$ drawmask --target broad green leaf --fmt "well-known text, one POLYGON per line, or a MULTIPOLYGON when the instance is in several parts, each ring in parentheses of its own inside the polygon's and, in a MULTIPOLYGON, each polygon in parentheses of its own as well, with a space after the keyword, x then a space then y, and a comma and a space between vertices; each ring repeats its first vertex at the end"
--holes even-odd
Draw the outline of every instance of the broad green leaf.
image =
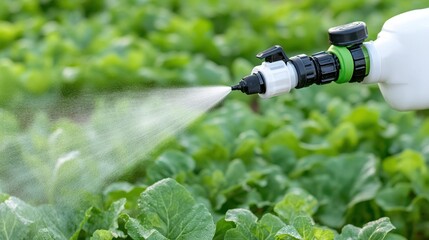
POLYGON ((109 230, 113 237, 123 237, 124 233, 118 229, 118 219, 120 215, 124 210, 126 201, 125 199, 121 199, 117 201, 112 203, 108 210, 101 210, 94 208, 92 210, 91 216, 86 224, 84 228, 88 233, 92 233, 98 230, 109 230))
POLYGON ((361 229, 352 225, 347 225, 342 228, 341 234, 336 237, 335 236, 335 240, 358 240, 358 236, 361 231, 361 229))
POLYGON ((314 232, 315 232, 313 219, 307 215, 297 215, 299 216, 294 216, 294 217, 291 222, 291 223, 300 234, 304 240, 312 240, 314 237, 314 232))
POLYGON ((387 234, 395 228, 391 223, 389 219, 390 218, 384 217, 372 222, 370 222, 364 225, 360 233, 359 234, 359 240, 383 240, 386 236, 387 234))
POLYGON ((187 173, 195 169, 195 165, 194 160, 189 156, 179 151, 173 150, 168 150, 158 157, 155 161, 147 170, 147 175, 151 182, 155 182, 167 177, 174 177, 178 174, 182 172, 187 173))
POLYGON ((314 155, 310 155, 300 159, 294 166, 294 170, 292 171, 290 175, 292 178, 296 178, 300 176, 305 174, 305 172, 310 171, 314 169, 321 168, 319 167, 323 166, 325 159, 326 161, 326 156, 315 154, 314 155))
POLYGON ((257 224, 257 228, 255 234, 256 237, 257 235, 257 239, 264 240, 275 240, 276 235, 279 230, 287 226, 286 225, 285 223, 281 221, 281 219, 269 213, 267 213, 259 220, 257 224))
POLYGON ((212 201, 215 209, 220 209, 227 199, 226 198, 222 192, 224 190, 227 183, 223 172, 219 170, 217 170, 211 171, 207 169, 205 170, 204 170, 200 173, 201 181, 204 187, 206 188, 209 193, 209 197, 212 201))
POLYGON ((113 238, 113 236, 111 232, 107 230, 97 230, 97 232, 96 230, 90 239, 91 240, 112 240, 113 238))
POLYGON ((377 112, 377 109, 370 108, 366 106, 360 106, 353 109, 353 111, 346 117, 346 121, 351 123, 355 126, 362 129, 372 129, 377 128, 378 125, 379 127, 379 120, 380 114, 378 110, 377 112))
POLYGON ((236 223, 236 227, 227 231, 225 235, 225 240, 246 239, 250 240, 254 239, 258 239, 252 233, 256 231, 256 227, 257 217, 253 213, 246 209, 234 209, 232 210, 228 210, 225 217, 225 221, 230 221, 236 223))
POLYGON ((244 239, 267 240, 274 240, 276 235, 278 231, 287 226, 279 218, 269 213, 264 215, 258 222, 256 217, 253 213, 246 209, 234 209, 232 210, 228 210, 225 217, 225 221, 233 222, 235 225, 235 229, 234 227, 227 230, 224 239, 244 239))
POLYGON ((330 145, 330 147, 338 151, 338 152, 356 148, 356 146, 358 143, 358 132, 355 126, 349 122, 344 122, 334 128, 329 134, 327 138, 328 141, 330 145))
POLYGON ((225 174, 226 187, 230 188, 243 183, 246 182, 247 178, 247 172, 246 167, 242 161, 238 159, 237 159, 235 160, 234 160, 229 164, 225 174))
POLYGON ((379 240, 388 239, 386 237, 389 232, 395 228, 387 217, 385 217, 368 223, 363 226, 363 228, 360 228, 350 225, 345 226, 342 230, 341 234, 336 237, 335 240, 379 240))
POLYGON ((279 230, 276 234, 276 239, 281 240, 302 240, 304 239, 300 234, 296 228, 290 225, 287 225, 279 230))
POLYGON ((125 207, 128 209, 136 209, 137 207, 137 201, 141 193, 146 189, 146 185, 138 184, 133 184, 126 182, 116 182, 112 184, 111 184, 104 189, 103 194, 105 198, 105 201, 104 199, 106 205, 110 205, 114 202, 119 200, 122 198, 126 198, 126 202, 125 207))
MULTIPOLYGON (((297 164, 297 160, 296 153, 290 149, 287 148, 283 146, 277 145, 278 146, 273 146, 271 149, 270 154, 268 157, 271 161, 273 163, 281 167, 282 171, 286 173, 289 173, 294 169, 297 164)), ((298 163, 299 164, 300 160, 298 163)))
POLYGON ((410 196, 412 189, 411 185, 408 183, 399 183, 392 187, 388 187, 381 190, 377 195, 375 199, 378 205, 386 211, 407 210, 407 207, 411 204, 412 200, 410 196))
POLYGON ((230 229, 235 227, 235 225, 233 222, 227 221, 223 218, 221 218, 216 224, 216 231, 215 235, 213 239, 216 240, 223 240, 225 237, 226 232, 230 229))
POLYGON ((383 162, 383 168, 385 172, 392 175, 393 174, 400 173, 407 177, 409 180, 413 180, 415 174, 419 173, 424 174, 428 174, 428 169, 424 159, 421 153, 411 150, 406 150, 401 153, 397 155, 386 158, 383 162))
POLYGON ((35 233, 31 233, 42 239, 51 238, 56 240, 65 239, 76 239, 81 230, 83 222, 86 222, 88 218, 87 213, 88 211, 85 212, 85 215, 80 211, 70 208, 66 206, 48 205, 43 205, 36 208, 37 215, 37 219, 33 225, 33 229, 35 229, 35 233))
POLYGON ((335 238, 336 232, 333 230, 327 228, 315 227, 314 228, 314 236, 315 240, 333 240, 335 238))
POLYGON ((92 212, 92 207, 91 207, 85 211, 84 216, 80 223, 79 223, 77 228, 69 240, 78 240, 79 235, 83 228, 84 228, 85 224, 87 224, 88 220, 91 216, 92 212))
POLYGON ((305 191, 304 189, 294 188, 287 193, 282 200, 275 205, 274 210, 277 214, 287 222, 291 222, 294 217, 303 213, 312 216, 316 211, 318 207, 318 203, 316 199, 310 194, 305 191))
POLYGON ((254 170, 251 173, 253 185, 256 183, 258 185, 257 190, 260 195, 262 200, 268 202, 270 206, 279 201, 285 191, 286 192, 291 183, 291 182, 287 177, 282 170, 282 168, 274 165, 266 166, 254 170))
POLYGON ((262 144, 263 151, 265 155, 270 155, 271 152, 274 146, 283 146, 289 149, 294 151, 296 155, 301 156, 303 153, 302 149, 300 145, 300 142, 296 134, 291 130, 287 128, 283 128, 277 130, 273 132, 266 138, 262 144))
POLYGON ((65 238, 56 238, 54 233, 50 230, 47 228, 42 228, 44 229, 39 229, 37 233, 34 237, 33 240, 50 240, 67 239, 65 238))
POLYGON ((145 229, 140 223, 138 219, 130 218, 127 222, 125 226, 128 232, 127 232, 130 237, 135 240, 166 240, 169 238, 164 237, 161 233, 154 229, 150 230, 145 229))
POLYGON ((140 217, 142 226, 147 232, 154 231, 167 238, 174 239, 212 239, 215 232, 215 226, 211 215, 205 207, 201 204, 197 204, 188 191, 182 186, 172 179, 164 179, 147 188, 141 195, 139 202, 141 213, 140 217))
POLYGON ((243 161, 248 162, 252 160, 254 158, 255 154, 259 149, 260 144, 261 140, 260 137, 256 131, 252 130, 244 132, 243 133, 239 135, 238 139, 236 140, 234 153, 233 154, 234 157, 243 159, 243 161))
POLYGON ((11 239, 17 240, 26 239, 30 229, 30 225, 31 225, 35 222, 37 218, 37 214, 33 208, 25 203, 19 199, 14 197, 10 197, 0 204, 0 227, 0 239, 11 239))
POLYGON ((198 165, 202 167, 209 166, 213 165, 214 162, 223 161, 229 160, 229 156, 230 154, 225 134, 220 127, 212 124, 208 125, 206 124, 202 124, 194 127, 190 131, 193 135, 186 135, 181 138, 181 144, 186 147, 187 151, 192 157, 198 165))
POLYGON ((313 168, 301 174, 297 180, 303 188, 315 196, 319 203, 318 218, 321 222, 329 227, 340 227, 344 224, 346 211, 358 203, 369 200, 374 199, 381 184, 376 171, 376 160, 373 156, 361 153, 349 154, 327 159, 321 163, 317 168, 313 168))

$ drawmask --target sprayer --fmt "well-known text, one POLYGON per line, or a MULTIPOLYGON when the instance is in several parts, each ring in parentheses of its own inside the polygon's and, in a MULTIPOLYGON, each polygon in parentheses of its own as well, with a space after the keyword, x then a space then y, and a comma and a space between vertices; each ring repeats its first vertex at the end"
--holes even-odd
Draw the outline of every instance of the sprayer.
POLYGON ((329 39, 331 45, 327 51, 318 52, 310 56, 302 54, 288 58, 282 47, 277 45, 259 53, 255 56, 264 61, 261 65, 254 67, 250 75, 245 77, 237 85, 231 86, 232 90, 239 90, 247 94, 257 94, 264 99, 290 92, 293 88, 300 89, 314 84, 321 85, 333 82, 338 83, 377 83, 385 100, 394 108, 398 110, 406 110, 429 109, 429 8, 407 12, 387 20, 375 41, 364 42, 368 35, 365 22, 355 22, 328 29, 329 39))

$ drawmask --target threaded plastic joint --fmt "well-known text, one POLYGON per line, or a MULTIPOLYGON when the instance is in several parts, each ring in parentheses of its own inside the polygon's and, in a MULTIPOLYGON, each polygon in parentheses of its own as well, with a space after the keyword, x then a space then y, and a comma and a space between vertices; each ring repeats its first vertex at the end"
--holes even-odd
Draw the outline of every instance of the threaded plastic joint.
POLYGON ((311 85, 316 81, 317 75, 316 68, 314 63, 311 58, 304 54, 300 54, 302 55, 298 55, 291 58, 290 59, 292 63, 295 67, 297 71, 298 75, 298 84, 296 87, 297 89, 300 88, 306 87, 311 85))
POLYGON ((364 53, 362 49, 362 44, 361 44, 350 47, 349 50, 352 56, 354 64, 354 69, 352 77, 350 81, 348 82, 361 82, 366 75, 366 61, 364 53))
POLYGON ((318 85, 327 84, 331 82, 336 80, 338 77, 339 69, 339 65, 338 58, 334 55, 327 52, 321 51, 323 52, 319 52, 312 55, 312 58, 315 63, 317 73, 318 77, 314 83, 318 85))

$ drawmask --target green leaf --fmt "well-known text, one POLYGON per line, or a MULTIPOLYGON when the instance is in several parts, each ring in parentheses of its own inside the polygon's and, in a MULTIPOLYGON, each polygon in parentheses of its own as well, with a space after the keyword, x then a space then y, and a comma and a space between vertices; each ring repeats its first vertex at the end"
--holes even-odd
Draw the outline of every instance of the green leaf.
POLYGON ((359 232, 360 234, 361 229, 352 225, 346 225, 346 226, 342 228, 341 234, 334 239, 337 240, 357 240, 358 238, 359 232))
POLYGON ((225 221, 230 221, 236 223, 236 227, 227 231, 225 235, 225 240, 242 239, 247 239, 251 240, 253 239, 257 239, 252 233, 256 231, 256 227, 257 217, 253 213, 246 209, 234 209, 232 210, 228 210, 225 217, 225 221))
POLYGON ((246 209, 234 209, 232 210, 228 210, 225 217, 225 221, 227 221, 235 223, 235 228, 232 228, 226 231, 225 238, 223 239, 241 239, 274 240, 277 232, 287 226, 279 218, 269 213, 264 215, 258 222, 256 217, 253 213, 246 209))
POLYGON ((294 188, 287 193, 282 200, 275 205, 274 210, 277 214, 287 222, 290 222, 294 217, 303 213, 308 214, 309 216, 313 215, 316 211, 318 207, 318 203, 316 199, 310 194, 305 191, 304 189, 294 188))
POLYGON ((145 233, 152 232, 157 232, 166 238, 175 239, 212 239, 215 232, 215 226, 211 215, 205 207, 201 204, 197 204, 188 191, 182 186, 172 179, 164 179, 147 188, 141 195, 139 202, 141 213, 141 223, 145 233))
POLYGON ((305 240, 312 240, 314 237, 314 227, 313 229, 314 223, 312 219, 312 218, 307 215, 298 215, 293 218, 291 223, 299 233, 302 237, 305 240))
POLYGON ((84 228, 88 233, 92 233, 98 230, 109 230, 113 237, 117 238, 118 237, 122 237, 126 235, 122 231, 118 229, 118 221, 120 214, 124 211, 125 207, 126 199, 121 199, 111 204, 111 206, 105 211, 94 208, 93 207, 91 216, 86 224, 84 228))
POLYGON ((50 230, 47 228, 42 228, 44 229, 39 229, 37 233, 34 237, 33 240, 50 240, 67 239, 65 238, 56 238, 54 233, 50 230))
POLYGON ((216 240, 221 240, 225 239, 225 235, 228 230, 235 227, 235 225, 233 222, 227 221, 223 218, 221 218, 216 224, 216 231, 215 235, 213 239, 216 240))
POLYGON ((358 136, 358 132, 356 128, 352 123, 348 122, 344 122, 334 128, 334 130, 330 132, 328 137, 327 138, 328 141, 331 147, 339 152, 341 151, 345 151, 349 149, 355 149, 359 139, 358 136))
POLYGON ((341 155, 337 157, 327 159, 309 170, 303 173, 297 180, 303 188, 316 197, 319 203, 318 218, 322 223, 330 227, 340 227, 344 224, 346 211, 354 206, 358 203, 374 199, 381 184, 376 171, 376 160, 373 156, 361 153, 354 153, 356 154, 341 155))
POLYGON ((386 158, 383 162, 383 168, 385 172, 392 175, 398 173, 400 173, 407 177, 410 181, 414 179, 414 175, 418 173, 423 174, 428 174, 428 169, 424 159, 421 153, 411 150, 406 150, 401 153, 397 155, 386 158))
POLYGON ((231 161, 226 171, 225 176, 226 185, 230 188, 243 183, 247 180, 247 172, 246 167, 243 162, 239 159, 234 159, 236 160, 231 161))
POLYGON ((388 233, 395 228, 387 217, 385 217, 365 224, 361 229, 351 225, 348 225, 343 228, 341 234, 336 237, 335 240, 381 240, 385 239, 388 233))
POLYGON ((17 240, 26 239, 30 229, 30 225, 33 224, 37 217, 36 213, 33 208, 28 205, 19 199, 14 197, 10 197, 0 204, 0 239, 12 239, 17 240))
POLYGON ((379 124, 379 118, 380 112, 376 109, 370 108, 366 106, 358 106, 346 117, 346 121, 347 121, 360 128, 365 129, 373 129, 373 128, 378 126, 379 124))
POLYGON ((85 212, 85 216, 82 216, 82 212, 70 208, 66 206, 48 205, 43 205, 35 209, 37 213, 37 219, 34 224, 32 228, 36 230, 36 236, 42 239, 50 239, 50 238, 58 240, 61 239, 76 239, 75 235, 76 236, 80 233, 82 225, 78 225, 81 220, 81 224, 87 220, 87 212, 85 212), (82 217, 84 218, 82 221, 82 217))
POLYGON ((390 211, 405 210, 409 207, 412 201, 410 194, 411 194, 412 188, 409 183, 399 183, 392 187, 387 187, 383 189, 377 194, 376 199, 377 204, 386 211, 390 211))
POLYGON ((130 218, 126 224, 125 226, 128 231, 128 234, 132 239, 137 240, 166 240, 169 238, 164 237, 161 233, 154 229, 148 230, 143 227, 140 223, 138 219, 130 218))
POLYGON ((194 160, 189 156, 179 151, 175 150, 168 150, 158 157, 155 161, 147 170, 147 175, 151 182, 155 182, 167 177, 173 177, 177 176, 180 172, 187 173, 191 171, 194 170, 195 166, 194 160))
POLYGON ((359 234, 359 240, 382 240, 386 237, 387 233, 396 228, 391 224, 389 218, 385 217, 372 222, 370 222, 364 225, 360 233, 359 234))
POLYGON ((333 230, 327 228, 315 227, 314 228, 314 238, 317 240, 333 240, 335 238, 336 232, 333 230))
POLYGON ((283 240, 283 239, 288 240, 295 240, 295 239, 299 240, 303 240, 303 238, 300 234, 296 228, 290 225, 287 225, 278 231, 276 235, 276 239, 283 240))
POLYGON ((283 228, 287 226, 286 225, 281 219, 276 216, 269 213, 267 213, 259 220, 257 224, 257 228, 255 234, 256 237, 257 235, 257 239, 270 240, 274 240, 278 231, 283 228))
POLYGON ((236 141, 235 148, 233 156, 237 158, 240 158, 247 162, 253 159, 255 155, 256 150, 257 151, 261 141, 260 137, 256 131, 252 130, 244 132, 243 132, 236 141))
POLYGON ((264 154, 269 155, 274 147, 279 146, 285 147, 291 150, 292 150, 299 156, 303 155, 303 151, 300 145, 300 142, 295 132, 287 128, 283 128, 277 130, 273 132, 266 138, 262 144, 262 146, 264 154))
POLYGON ((92 211, 92 207, 91 207, 85 211, 83 219, 82 219, 77 228, 69 240, 78 240, 80 233, 91 216, 92 211))
POLYGON ((103 195, 105 199, 105 205, 110 205, 114 202, 119 200, 122 198, 126 198, 126 202, 125 207, 128 209, 136 209, 137 207, 137 201, 141 193, 146 189, 146 185, 136 184, 131 184, 127 182, 115 182, 106 187, 103 192, 103 195))
POLYGON ((93 235, 90 239, 91 240, 112 240, 113 238, 113 236, 111 232, 107 230, 99 230, 95 231, 93 235))

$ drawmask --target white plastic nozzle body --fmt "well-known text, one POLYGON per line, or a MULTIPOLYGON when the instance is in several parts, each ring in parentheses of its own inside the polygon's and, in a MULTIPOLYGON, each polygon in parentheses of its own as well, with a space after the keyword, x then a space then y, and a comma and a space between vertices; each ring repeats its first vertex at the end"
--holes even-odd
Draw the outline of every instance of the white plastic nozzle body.
POLYGON ((266 92, 258 95, 263 98, 268 98, 290 92, 294 88, 297 86, 298 80, 297 73, 295 67, 291 62, 286 63, 282 60, 273 62, 264 62, 260 65, 253 68, 252 73, 256 73, 258 72, 262 74, 265 84, 266 92))

